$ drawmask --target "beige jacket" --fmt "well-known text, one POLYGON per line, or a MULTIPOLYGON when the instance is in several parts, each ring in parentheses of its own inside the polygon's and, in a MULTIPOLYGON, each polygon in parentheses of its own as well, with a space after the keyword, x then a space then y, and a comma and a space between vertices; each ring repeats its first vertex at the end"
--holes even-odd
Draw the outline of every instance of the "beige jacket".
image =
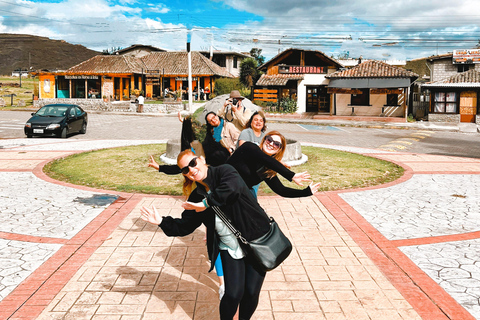
POLYGON ((224 147, 228 149, 230 153, 233 153, 236 147, 239 135, 240 135, 240 131, 230 122, 224 120, 224 123, 223 128, 221 134, 222 138, 220 142, 224 147))
POLYGON ((240 106, 237 111, 232 113, 230 106, 227 108, 223 106, 218 110, 217 114, 220 118, 221 117, 227 121, 225 122, 229 122, 233 123, 238 130, 241 131, 245 129, 245 126, 251 117, 252 113, 250 109, 246 108, 247 107, 240 106))

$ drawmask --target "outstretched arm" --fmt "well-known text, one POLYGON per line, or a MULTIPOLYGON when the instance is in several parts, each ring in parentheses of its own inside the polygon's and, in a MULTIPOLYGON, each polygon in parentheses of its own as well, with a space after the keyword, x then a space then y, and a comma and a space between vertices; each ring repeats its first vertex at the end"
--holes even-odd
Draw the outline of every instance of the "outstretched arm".
POLYGON ((159 165, 155 160, 153 156, 150 156, 150 160, 148 164, 147 165, 148 167, 152 167, 156 169, 158 172, 159 168, 159 165))
POLYGON ((311 182, 310 177, 311 179, 310 173, 309 175, 307 171, 300 173, 296 173, 292 179, 292 181, 296 183, 297 185, 302 186, 303 186, 303 182, 311 182))
POLYGON ((150 209, 146 207, 142 207, 141 210, 141 219, 145 221, 153 224, 158 225, 162 222, 162 218, 158 212, 156 208, 157 207, 152 206, 152 208, 150 209))

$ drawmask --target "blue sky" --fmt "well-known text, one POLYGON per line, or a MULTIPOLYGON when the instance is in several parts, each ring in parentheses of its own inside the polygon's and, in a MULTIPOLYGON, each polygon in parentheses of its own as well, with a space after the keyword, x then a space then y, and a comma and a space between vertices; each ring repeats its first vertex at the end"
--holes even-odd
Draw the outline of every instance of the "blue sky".
POLYGON ((134 44, 147 44, 171 50, 184 50, 187 37, 187 29, 191 30, 191 42, 193 50, 208 50, 211 46, 216 50, 240 51, 247 52, 254 47, 262 49, 262 53, 268 59, 289 48, 301 48, 321 51, 330 56, 348 56, 352 58, 379 59, 412 59, 450 52, 455 49, 468 49, 476 46, 480 37, 479 23, 480 19, 480 7, 474 0, 461 0, 453 1, 435 0, 386 2, 382 0, 349 1, 345 0, 328 1, 324 0, 228 0, 196 1, 186 0, 156 1, 134 0, 32 0, 0 0, 0 33, 17 33, 38 35, 83 45, 91 49, 100 51, 113 48, 124 48, 134 44))

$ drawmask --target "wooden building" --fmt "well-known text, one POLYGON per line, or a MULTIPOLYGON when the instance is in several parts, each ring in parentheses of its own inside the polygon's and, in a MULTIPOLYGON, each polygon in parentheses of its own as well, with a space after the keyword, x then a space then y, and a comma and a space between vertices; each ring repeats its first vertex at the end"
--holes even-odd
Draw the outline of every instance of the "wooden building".
POLYGON ((254 100, 277 102, 282 98, 289 97, 297 102, 297 112, 300 113, 306 112, 325 113, 330 113, 330 95, 327 91, 328 82, 327 75, 335 72, 343 66, 332 58, 319 51, 295 49, 287 49, 259 67, 264 73, 257 82, 254 89, 254 100))

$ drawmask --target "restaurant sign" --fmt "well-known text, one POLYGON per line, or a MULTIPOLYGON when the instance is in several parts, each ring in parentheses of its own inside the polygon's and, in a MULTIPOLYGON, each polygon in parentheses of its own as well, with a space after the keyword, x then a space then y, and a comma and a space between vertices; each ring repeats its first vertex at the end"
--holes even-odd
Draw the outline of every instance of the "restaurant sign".
POLYGON ((480 63, 480 49, 468 49, 466 50, 454 50, 453 53, 453 64, 469 64, 480 63))
POLYGON ((87 80, 96 79, 100 78, 96 75, 65 75, 65 79, 72 80, 80 79, 81 80, 87 80))
POLYGON ((280 74, 326 74, 326 67, 322 66, 321 67, 315 66, 297 66, 281 65, 277 67, 280 74))

